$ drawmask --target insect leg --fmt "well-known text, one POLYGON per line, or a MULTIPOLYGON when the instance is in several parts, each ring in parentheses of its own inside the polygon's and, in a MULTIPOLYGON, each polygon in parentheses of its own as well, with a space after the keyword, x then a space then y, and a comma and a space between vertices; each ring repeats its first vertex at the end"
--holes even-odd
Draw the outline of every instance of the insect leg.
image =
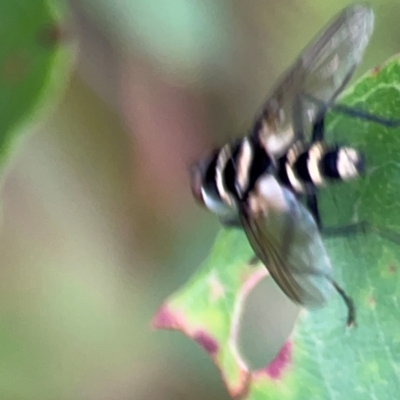
POLYGON ((347 308, 348 313, 347 320, 347 325, 348 327, 356 325, 356 309, 354 303, 352 299, 338 283, 328 274, 321 274, 321 272, 314 269, 304 270, 303 268, 302 273, 312 276, 313 275, 320 277, 323 276, 329 281, 341 297, 345 304, 347 308))
POLYGON ((312 143, 316 142, 317 141, 322 141, 324 137, 325 121, 325 112, 320 112, 321 117, 317 118, 315 123, 314 123, 312 135, 312 143))
POLYGON ((319 211, 318 206, 317 198, 315 193, 311 194, 306 196, 306 204, 308 209, 311 213, 320 231, 322 230, 321 225, 321 220, 319 211))
POLYGON ((338 104, 334 104, 331 108, 333 111, 350 116, 361 119, 367 121, 374 122, 387 127, 391 128, 400 127, 400 120, 391 120, 386 118, 371 114, 365 111, 338 104))
MULTIPOLYGON (((397 119, 393 120, 389 119, 379 116, 371 114, 366 111, 344 105, 340 104, 330 104, 329 109, 335 112, 339 113, 367 121, 374 122, 387 127, 391 128, 400 127, 400 120, 397 119)), ((326 104, 322 101, 308 94, 304 94, 303 96, 310 101, 322 107, 326 107, 326 104)))
POLYGON ((347 324, 348 328, 356 324, 356 310, 352 298, 346 294, 346 292, 339 285, 335 280, 331 279, 331 282, 336 291, 337 291, 342 298, 345 303, 348 310, 347 324))
POLYGON ((389 229, 378 227, 372 224, 367 221, 363 221, 348 225, 336 227, 322 227, 321 230, 322 235, 329 237, 342 236, 350 234, 363 234, 374 233, 382 238, 392 242, 397 245, 400 245, 400 234, 389 229))
POLYGON ((221 224, 225 227, 228 228, 234 228, 241 229, 242 227, 242 225, 238 218, 232 217, 220 217, 219 219, 221 224))

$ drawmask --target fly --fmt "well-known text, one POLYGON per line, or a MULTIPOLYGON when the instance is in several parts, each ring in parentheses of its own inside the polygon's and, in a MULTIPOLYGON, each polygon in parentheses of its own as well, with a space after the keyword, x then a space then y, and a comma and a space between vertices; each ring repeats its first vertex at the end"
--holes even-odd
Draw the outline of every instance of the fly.
POLYGON ((284 75, 263 105, 248 136, 223 146, 196 164, 192 170, 191 184, 194 197, 220 217, 223 224, 242 227, 257 257, 267 268, 273 278, 287 296, 296 303, 306 307, 323 306, 334 289, 340 294, 348 309, 347 326, 355 324, 355 308, 352 300, 332 277, 331 264, 321 237, 320 221, 315 194, 317 189, 327 183, 356 179, 363 171, 364 164, 363 155, 353 148, 329 144, 324 141, 324 120, 327 110, 342 107, 339 111, 377 122, 378 117, 359 115, 353 110, 333 104, 350 79, 363 54, 372 34, 374 18, 372 10, 364 4, 353 4, 344 9, 317 37, 301 54, 295 63, 284 75), (301 203, 301 198, 305 199, 306 206, 301 203))

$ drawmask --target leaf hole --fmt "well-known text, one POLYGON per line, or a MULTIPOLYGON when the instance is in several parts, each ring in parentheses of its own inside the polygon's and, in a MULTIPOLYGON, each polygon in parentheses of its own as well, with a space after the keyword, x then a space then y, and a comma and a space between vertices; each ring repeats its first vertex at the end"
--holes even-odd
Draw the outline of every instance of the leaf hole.
POLYGON ((241 355, 246 361, 252 370, 256 370, 265 367, 269 362, 273 360, 293 330, 293 326, 300 309, 290 301, 281 291, 271 277, 261 280, 250 293, 246 300, 239 330, 238 347, 241 355))

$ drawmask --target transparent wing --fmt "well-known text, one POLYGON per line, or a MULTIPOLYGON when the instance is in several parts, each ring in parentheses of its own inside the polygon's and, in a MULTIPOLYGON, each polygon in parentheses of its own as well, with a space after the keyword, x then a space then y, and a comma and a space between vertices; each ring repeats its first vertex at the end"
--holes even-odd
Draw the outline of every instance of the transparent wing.
POLYGON ((254 134, 260 135, 271 153, 281 153, 292 143, 295 138, 302 139, 310 137, 313 124, 321 115, 321 103, 316 104, 311 98, 316 98, 328 107, 343 89, 351 77, 357 65, 360 61, 372 33, 374 19, 373 12, 367 5, 359 4, 353 4, 343 10, 317 37, 301 54, 299 58, 280 80, 263 106, 260 114, 257 119, 253 130, 254 134))
POLYGON ((323 244, 316 224, 308 210, 299 202, 289 190, 282 188, 286 205, 286 211, 270 209, 265 214, 254 217, 244 210, 241 216, 243 226, 250 243, 257 256, 264 264, 276 282, 282 290, 292 301, 308 307, 319 306, 323 305, 333 290, 330 261, 323 244))

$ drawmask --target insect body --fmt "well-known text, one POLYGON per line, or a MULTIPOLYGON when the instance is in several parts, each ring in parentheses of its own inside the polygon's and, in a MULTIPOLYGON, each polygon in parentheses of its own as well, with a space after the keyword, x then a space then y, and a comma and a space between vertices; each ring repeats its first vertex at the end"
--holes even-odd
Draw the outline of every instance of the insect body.
MULTIPOLYGON (((224 224, 243 227, 256 255, 267 267, 271 275, 289 298, 295 302, 308 307, 320 306, 326 302, 334 287, 345 301, 348 308, 347 325, 353 325, 355 318, 353 302, 334 280, 331 275, 331 264, 320 235, 319 228, 312 214, 296 197, 294 188, 289 183, 286 187, 282 181, 283 172, 278 163, 285 164, 288 154, 276 161, 251 137, 246 137, 236 142, 226 145, 207 159, 198 164, 193 173, 193 191, 197 199, 218 215, 224 224)), ((327 151, 320 150, 321 158, 333 158, 332 171, 337 171, 335 165, 339 163, 341 157, 340 152, 347 151, 351 153, 353 149, 327 147, 327 151)), ((321 146, 317 142, 302 154, 305 160, 308 153, 313 153, 313 146, 321 146)), ((357 165, 347 160, 352 166, 357 165)))
POLYGON ((355 315, 352 301, 332 278, 330 262, 320 236, 318 211, 315 196, 315 189, 330 181, 338 181, 356 178, 363 170, 363 157, 356 149, 327 144, 323 139, 325 114, 351 77, 362 56, 373 29, 373 14, 370 8, 364 5, 356 4, 345 8, 303 53, 277 85, 263 106, 249 135, 232 143, 226 145, 198 163, 192 171, 192 190, 196 198, 219 217, 226 225, 239 225, 243 228, 257 257, 262 261, 285 294, 296 303, 309 307, 322 305, 326 302, 332 289, 336 289, 345 301, 348 308, 348 326, 354 322, 355 315), (305 196, 308 208, 300 202, 300 196, 305 196))
POLYGON ((277 173, 281 183, 289 187, 295 192, 299 194, 313 194, 316 188, 323 186, 328 182, 341 181, 357 178, 364 169, 364 162, 363 157, 357 150, 348 147, 334 146, 330 146, 325 143, 320 141, 316 141, 309 146, 305 146, 304 142, 299 141, 294 144, 278 161, 277 173))

